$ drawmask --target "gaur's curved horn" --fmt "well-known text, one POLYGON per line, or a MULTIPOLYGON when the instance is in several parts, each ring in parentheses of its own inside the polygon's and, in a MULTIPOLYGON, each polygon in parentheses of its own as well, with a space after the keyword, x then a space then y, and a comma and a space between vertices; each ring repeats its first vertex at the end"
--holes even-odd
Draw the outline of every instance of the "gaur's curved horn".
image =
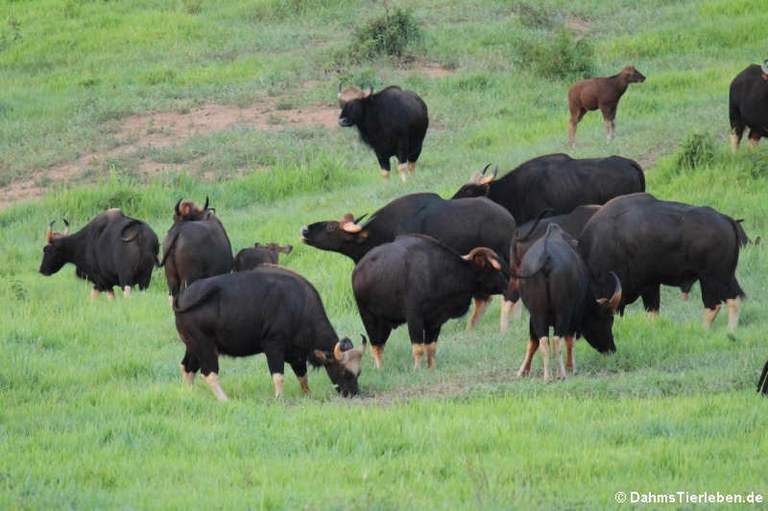
POLYGON ((65 236, 69 235, 69 230, 70 232, 69 226, 69 222, 64 218, 62 218, 63 222, 65 226, 64 230, 62 233, 63 236, 65 236))
POLYGON ((361 334, 361 345, 358 349, 361 355, 365 353, 368 344, 368 340, 365 335, 361 334))
POLYGON ((208 210, 209 201, 209 197, 207 195, 205 201, 203 208, 203 212, 204 211, 208 210))
POLYGON ((491 175, 489 176, 485 176, 485 173, 490 165, 491 164, 488 164, 481 174, 485 177, 480 178, 480 184, 490 184, 496 177, 498 173, 498 165, 495 166, 493 171, 491 175))
POLYGON ((481 176, 482 175, 484 176, 488 169, 491 165, 491 163, 487 163, 481 172, 481 176))
POLYGON ((369 96, 373 94, 373 88, 371 84, 370 83, 366 86, 368 87, 363 92, 363 98, 369 97, 369 96))
POLYGON ((364 213, 364 214, 360 216, 353 220, 353 221, 355 224, 359 224, 359 222, 365 218, 368 214, 369 213, 364 213))
POLYGON ((467 261, 472 261, 475 257, 479 255, 485 257, 496 271, 502 271, 502 267, 498 260, 498 256, 495 251, 489 248, 485 247, 476 247, 467 254, 460 257, 467 261))
POLYGON ((366 222, 361 225, 361 229, 365 229, 368 225, 370 225, 373 220, 376 219, 376 215, 375 214, 369 218, 368 219, 366 222))
POLYGON ((340 97, 342 92, 342 83, 340 82, 339 81, 338 88, 337 96, 340 97))
POLYGON ((340 342, 337 342, 335 346, 333 351, 334 357, 338 362, 342 362, 344 358, 344 356, 341 351, 341 346, 340 342))
POLYGON ((174 207, 174 214, 178 216, 181 216, 180 207, 181 201, 182 203, 182 198, 179 198, 177 202, 174 207))
POLYGON ((47 243, 51 245, 53 238, 53 225, 55 224, 55 220, 54 220, 49 223, 49 224, 47 232, 47 243))
POLYGON ((611 313, 615 312, 620 303, 622 295, 622 289, 620 280, 616 273, 612 271, 610 272, 613 276, 615 280, 616 284, 615 290, 612 296, 608 299, 602 298, 597 300, 600 304, 606 307, 611 313))
POLYGON ((616 283, 616 285, 614 293, 608 302, 608 306, 611 311, 615 312, 618 307, 621 300, 622 294, 622 288, 620 280, 616 273, 612 272, 609 272, 613 275, 616 283))

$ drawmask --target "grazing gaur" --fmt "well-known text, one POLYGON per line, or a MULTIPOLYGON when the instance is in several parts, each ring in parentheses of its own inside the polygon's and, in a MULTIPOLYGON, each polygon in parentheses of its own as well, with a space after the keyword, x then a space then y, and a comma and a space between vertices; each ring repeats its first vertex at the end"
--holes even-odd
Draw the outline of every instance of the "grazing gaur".
POLYGON ((582 335, 600 353, 611 353, 616 351, 612 332, 613 316, 621 298, 621 286, 617 279, 613 295, 608 299, 594 296, 587 267, 575 248, 576 241, 556 223, 550 223, 547 228, 546 233, 531 245, 523 258, 520 268, 521 277, 519 286, 522 299, 530 313, 529 331, 530 335, 525 359, 518 372, 518 378, 528 374, 535 351, 541 346, 544 368, 544 381, 552 380, 549 359, 549 327, 553 328, 552 344, 554 348, 558 379, 565 379, 566 369, 573 373, 573 340, 582 335), (566 365, 563 364, 562 353, 563 341, 567 351, 566 365))
POLYGON ((315 288, 303 277, 287 269, 269 265, 261 265, 251 271, 210 277, 196 281, 172 300, 179 336, 186 346, 186 353, 180 365, 184 382, 192 384, 198 369, 215 396, 222 401, 228 400, 218 381, 219 366, 218 358, 220 354, 236 357, 265 353, 277 397, 283 395, 284 363, 288 363, 296 375, 305 394, 310 392, 307 377, 307 363, 316 367, 323 366, 337 391, 344 397, 359 394, 358 380, 366 339, 360 348, 351 348, 351 342, 345 338, 340 341, 328 319, 320 297, 315 288))
POLYGON ((221 221, 217 218, 213 209, 208 207, 208 199, 202 208, 190 201, 178 201, 174 208, 174 222, 167 234, 163 243, 163 256, 160 263, 165 269, 170 296, 175 296, 182 289, 198 279, 231 272, 233 265, 231 244, 221 221))
POLYGON ((382 176, 388 178, 390 174, 390 157, 395 156, 398 160, 398 170, 402 180, 406 181, 406 168, 412 176, 415 171, 415 166, 422 149, 422 144, 429 124, 427 106, 415 92, 395 86, 390 86, 375 94, 370 86, 364 92, 352 86, 343 90, 340 83, 338 97, 341 111, 338 123, 341 127, 357 126, 361 140, 374 150, 381 169, 382 176))
POLYGON ((603 204, 615 196, 645 191, 645 179, 643 171, 639 164, 633 160, 617 156, 601 158, 575 159, 565 154, 559 153, 541 156, 527 161, 496 180, 497 170, 486 177, 487 165, 482 173, 476 173, 470 182, 464 185, 454 194, 453 198, 484 196, 506 208, 519 225, 534 219, 548 209, 551 215, 567 214, 580 205, 603 204))
POLYGON ((739 224, 734 219, 711 208, 659 200, 646 192, 618 197, 603 205, 585 225, 578 242, 579 251, 589 268, 591 277, 599 294, 605 293, 612 285, 611 270, 617 274, 622 284, 623 292, 619 310, 623 314, 624 307, 642 296, 646 310, 654 314, 659 314, 659 285, 686 286, 697 279, 700 283, 703 303, 705 307, 704 326, 709 328, 724 301, 729 308, 728 329, 733 334, 738 323, 741 301, 745 295, 735 276, 740 247, 739 224))
MULTIPOLYGON (((345 215, 341 221, 324 221, 305 226, 301 230, 302 242, 317 248, 341 253, 358 263, 370 250, 382 244, 392 242, 398 234, 414 233, 425 234, 432 237, 459 252, 466 253, 473 248, 481 246, 490 248, 504 259, 508 256, 515 230, 515 220, 504 208, 485 198, 473 198, 457 200, 446 200, 433 193, 417 193, 403 196, 392 201, 377 211, 364 223, 360 223, 363 217, 356 219, 350 214, 345 215)), ((487 307, 490 296, 481 293, 476 295, 475 308, 469 322, 470 327, 476 323, 487 307)), ((508 314, 508 306, 503 310, 508 314)))
POLYGON ((105 291, 110 298, 115 297, 112 290, 114 286, 119 286, 123 291, 124 296, 130 296, 132 287, 138 285, 139 289, 145 289, 149 286, 153 269, 158 263, 157 257, 159 245, 157 235, 145 222, 126 216, 120 209, 114 208, 100 214, 77 232, 70 235, 67 221, 64 233, 53 233, 53 221, 49 225, 47 235, 47 243, 43 250, 43 257, 39 271, 46 276, 56 273, 67 263, 73 263, 76 268, 76 275, 91 282, 94 296, 105 291))
POLYGON ((615 120, 618 102, 631 83, 642 83, 647 78, 632 66, 627 66, 618 74, 608 77, 600 77, 579 81, 572 85, 568 93, 570 116, 568 135, 568 143, 570 147, 574 147, 576 128, 578 123, 588 111, 600 109, 603 116, 606 132, 606 140, 611 141, 615 135, 615 120))
POLYGON ((242 249, 236 254, 234 261, 234 271, 237 272, 250 270, 261 264, 270 264, 277 265, 279 260, 279 253, 288 254, 291 252, 293 247, 289 244, 282 246, 277 243, 271 242, 267 244, 262 244, 257 242, 253 247, 242 249))
POLYGON ((753 64, 748 66, 737 75, 731 83, 729 93, 729 114, 731 129, 731 146, 734 153, 738 148, 745 129, 749 127, 748 139, 753 146, 757 146, 760 137, 768 137, 768 58, 761 65, 753 64))
MULTIPOLYGON (((599 208, 599 205, 584 205, 579 206, 569 213, 547 217, 541 217, 524 223, 516 228, 515 240, 510 257, 510 263, 513 268, 518 269, 521 261, 529 248, 540 238, 545 234, 549 224, 558 224, 570 237, 577 239, 584 225, 599 208)), ((519 319, 522 309, 519 305, 519 282, 515 279, 511 279, 508 287, 504 294, 505 302, 511 304, 511 309, 509 313, 501 316, 500 332, 506 332, 509 326, 508 319, 510 314, 519 319)))
POLYGON ((442 326, 448 319, 458 317, 466 313, 473 297, 480 293, 488 295, 500 293, 506 287, 507 279, 502 273, 504 262, 494 251, 485 247, 475 248, 464 256, 452 248, 428 236, 411 234, 398 236, 394 241, 374 248, 359 261, 352 273, 352 287, 360 315, 370 339, 376 367, 381 368, 383 348, 392 330, 401 324, 407 323, 414 361, 414 367, 419 369, 423 355, 427 354, 427 366, 434 369, 436 362, 436 344, 442 326))

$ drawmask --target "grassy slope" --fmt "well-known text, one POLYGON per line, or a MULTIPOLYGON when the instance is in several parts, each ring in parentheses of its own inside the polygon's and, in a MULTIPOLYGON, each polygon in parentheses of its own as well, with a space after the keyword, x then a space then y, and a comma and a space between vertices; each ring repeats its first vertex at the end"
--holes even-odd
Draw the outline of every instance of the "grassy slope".
MULTIPOLYGON (((528 157, 563 149, 566 127, 565 82, 537 80, 517 67, 515 47, 536 33, 505 3, 414 2, 414 13, 425 25, 424 55, 457 71, 440 79, 379 64, 345 70, 348 76, 417 88, 430 105, 432 124, 417 179, 405 185, 379 182, 373 157, 347 130, 234 130, 193 140, 176 150, 179 155, 205 153, 205 168, 190 157, 188 175, 153 182, 134 175, 135 159, 108 162, 93 187, 53 191, 46 199, 0 212, 1 245, 0 508, 219 508, 394 509, 611 508, 615 491, 768 491, 763 465, 766 451, 762 401, 753 396, 754 381, 765 357, 765 253, 759 245, 742 252, 739 277, 748 294, 736 343, 725 336, 723 317, 704 333, 697 294, 684 304, 673 289, 663 292, 662 318, 653 324, 634 306, 616 325, 618 355, 603 358, 580 342, 575 353, 579 376, 553 385, 511 379, 523 355, 527 321, 516 322, 507 336, 498 335, 494 310, 475 331, 465 332, 462 321, 448 322, 441 337, 438 371, 412 372, 405 329, 396 331, 387 347, 385 371, 366 368, 361 378, 365 400, 337 400, 324 373, 310 375, 314 396, 305 399, 289 377, 284 404, 274 402, 264 357, 222 361, 222 385, 233 400, 221 407, 200 382, 193 391, 181 389, 177 363, 182 354, 159 271, 150 290, 127 301, 89 300, 87 287, 69 267, 48 280, 35 273, 46 224, 63 214, 77 227, 104 208, 118 206, 165 232, 170 206, 178 196, 211 197, 237 248, 262 239, 296 243, 298 228, 309 221, 368 211, 403 193, 431 189, 447 196, 487 160, 509 169, 528 157), (265 163, 274 165, 274 173, 255 172, 232 181, 227 176, 265 163), (203 170, 216 176, 212 182, 198 179, 203 170)), ((361 15, 367 2, 260 2, 213 9, 197 2, 3 2, 0 90, 0 172, 3 182, 110 145, 120 117, 133 112, 187 108, 210 101, 245 105, 276 94, 292 105, 331 103, 338 78, 321 70, 349 38, 343 12, 361 15)), ((600 74, 611 74, 630 61, 650 78, 629 90, 618 113, 619 139, 606 147, 600 117, 590 113, 579 127, 577 157, 616 153, 654 164, 648 175, 649 190, 664 198, 709 204, 746 221, 749 233, 763 233, 767 222, 764 151, 736 157, 727 154, 726 89, 733 74, 762 55, 767 16, 760 2, 550 2, 538 8, 560 23, 576 19, 588 25, 600 74), (680 172, 665 158, 692 132, 711 134, 721 151, 708 168, 680 172)), ((363 331, 349 292, 350 261, 299 245, 284 261, 315 283, 340 334, 363 331)))

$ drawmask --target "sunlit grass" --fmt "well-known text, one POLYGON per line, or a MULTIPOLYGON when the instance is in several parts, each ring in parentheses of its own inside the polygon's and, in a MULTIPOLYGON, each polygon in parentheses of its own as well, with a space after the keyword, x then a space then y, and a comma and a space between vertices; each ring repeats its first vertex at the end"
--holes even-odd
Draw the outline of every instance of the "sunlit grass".
POLYGON ((0 509, 177 509, 193 507, 222 509, 614 509, 616 491, 768 492, 765 470, 764 403, 753 390, 765 357, 766 255, 762 244, 743 248, 737 275, 747 294, 735 340, 726 335, 725 310, 707 332, 697 285, 685 303, 676 289, 663 289, 660 319, 650 320, 636 303, 614 324, 618 353, 606 358, 581 341, 575 343, 576 375, 563 382, 543 384, 541 358, 535 357, 530 379, 515 380, 528 335, 527 314, 499 334, 497 302, 475 330, 466 331, 464 318, 447 322, 439 340, 437 370, 414 371, 406 328, 395 329, 385 349, 383 371, 365 360, 361 399, 338 399, 323 369, 309 373, 312 396, 305 397, 289 371, 283 402, 277 402, 264 356, 221 360, 221 384, 232 401, 218 404, 203 381, 183 389, 178 365, 185 351, 175 329, 162 270, 156 269, 150 289, 127 299, 90 298, 90 284, 76 278, 71 265, 49 278, 37 273, 49 221, 67 218, 74 230, 108 207, 148 221, 161 239, 170 225, 172 207, 179 198, 210 199, 236 250, 262 240, 294 244, 294 251, 280 260, 316 285, 336 331, 358 343, 363 330, 350 289, 351 260, 300 244, 299 228, 314 221, 372 212, 403 193, 434 190, 447 197, 486 163, 498 163, 501 173, 536 155, 565 150, 568 80, 545 80, 516 66, 514 48, 535 30, 556 30, 568 23, 583 28, 596 47, 595 66, 605 76, 631 62, 649 78, 630 88, 618 109, 618 139, 606 145, 600 114, 591 112, 578 127, 576 157, 618 154, 644 162, 649 191, 664 199, 709 205, 742 220, 749 237, 763 236, 768 218, 765 148, 729 153, 726 90, 731 77, 760 55, 759 27, 768 22, 761 2, 564 2, 411 2, 425 35, 422 60, 444 65, 444 75, 430 76, 416 63, 373 62, 337 72, 327 69, 330 55, 347 44, 354 18, 368 16, 369 3, 326 0, 210 4, 203 2, 4 2, 0 32, 0 182, 5 183, 35 174, 48 193, 43 199, 12 205, 0 215, 0 509), (266 130, 246 127, 199 135, 175 146, 148 149, 113 160, 84 182, 65 186, 44 174, 49 167, 110 146, 123 117, 133 113, 185 110, 205 102, 250 106, 267 97, 286 108, 333 104, 340 77, 371 80, 377 88, 395 82, 418 91, 429 104, 431 124, 415 179, 381 181, 374 156, 351 130, 275 125, 266 130), (710 163, 700 168, 680 169, 673 163, 683 140, 692 133, 710 136, 716 149, 710 163), (180 166, 180 173, 157 178, 135 172, 143 158, 180 166))

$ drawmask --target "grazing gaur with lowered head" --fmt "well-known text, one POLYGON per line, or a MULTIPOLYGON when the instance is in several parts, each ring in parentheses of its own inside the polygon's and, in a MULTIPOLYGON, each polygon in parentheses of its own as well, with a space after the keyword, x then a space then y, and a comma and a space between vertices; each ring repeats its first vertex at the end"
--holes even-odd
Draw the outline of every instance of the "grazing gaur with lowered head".
POLYGON ((278 243, 272 242, 265 244, 257 242, 253 247, 242 249, 236 254, 234 261, 234 271, 237 272, 250 270, 261 264, 270 264, 277 265, 279 260, 279 254, 290 254, 293 248, 290 244, 282 246, 278 243))
MULTIPOLYGON (((341 221, 327 221, 317 222, 301 228, 302 242, 317 248, 342 253, 357 263, 371 250, 382 244, 391 242, 400 234, 415 233, 429 235, 460 253, 467 253, 473 248, 483 246, 491 249, 504 259, 508 256, 515 230, 515 220, 503 207, 485 198, 473 198, 457 200, 446 200, 434 193, 416 193, 402 196, 392 201, 377 211, 364 223, 360 223, 364 216, 355 220, 351 214, 345 215, 341 221)), ((474 311, 469 321, 470 326, 474 325, 486 309, 490 299, 489 295, 479 293, 476 298, 474 311)))
POLYGON ((567 370, 573 373, 573 340, 582 335, 600 353, 611 353, 615 351, 612 329, 614 312, 621 298, 621 286, 617 278, 614 293, 610 298, 601 298, 594 295, 588 270, 575 248, 576 241, 556 223, 551 223, 543 236, 533 243, 523 258, 520 268, 521 277, 519 287, 522 299, 530 313, 529 340, 525 359, 518 372, 518 378, 528 374, 534 353, 540 347, 542 352, 545 382, 551 380, 549 353, 549 328, 553 328, 552 340, 557 366, 558 379, 565 379, 567 370), (567 358, 564 366, 562 357, 562 344, 566 346, 567 358))
POLYGON ((464 185, 454 194, 453 198, 484 196, 506 208, 512 215, 517 223, 521 224, 538 217, 545 211, 549 210, 549 214, 556 215, 569 213, 578 206, 592 204, 603 204, 615 196, 645 191, 645 179, 643 171, 639 164, 633 160, 617 156, 601 158, 575 159, 565 154, 559 153, 541 156, 525 162, 498 179, 496 170, 486 177, 487 165, 482 173, 476 173, 470 182, 464 185))
POLYGON ((216 215, 214 210, 208 207, 208 198, 202 208, 190 201, 178 201, 174 208, 174 222, 167 234, 163 243, 163 256, 160 263, 165 269, 170 296, 175 296, 182 289, 198 279, 231 272, 233 265, 231 244, 223 225, 216 215))
POLYGON ((768 137, 768 58, 761 65, 753 64, 748 66, 737 75, 730 84, 729 95, 729 114, 731 129, 731 147, 735 153, 738 148, 745 129, 749 128, 748 140, 755 147, 761 137, 768 137))
POLYGON ((601 207, 586 224, 578 240, 578 249, 587 265, 598 294, 604 295, 612 286, 611 270, 617 274, 622 284, 623 292, 619 310, 623 313, 624 308, 642 296, 646 311, 657 316, 660 302, 659 285, 686 286, 697 279, 700 283, 702 300, 705 307, 704 326, 709 328, 724 301, 729 309, 728 329, 731 334, 737 327, 741 303, 744 293, 735 276, 740 250, 740 226, 734 219, 709 207, 699 207, 677 202, 659 200, 647 193, 619 196, 601 207))
POLYGON ((357 126, 361 140, 374 150, 381 169, 382 176, 388 178, 390 174, 390 157, 395 156, 398 160, 398 170, 402 180, 406 181, 406 170, 413 176, 416 163, 421 153, 423 141, 429 124, 427 107, 425 103, 415 92, 395 86, 390 86, 375 94, 370 86, 363 91, 352 86, 343 90, 340 83, 338 97, 341 111, 338 123, 341 127, 357 126))
MULTIPOLYGON (((524 223, 516 228, 515 240, 510 257, 511 268, 519 269, 520 264, 528 249, 544 235, 549 225, 554 224, 558 225, 572 238, 577 239, 586 223, 599 208, 599 205, 585 205, 576 207, 571 213, 545 217, 541 217, 524 223)), ((510 313, 501 317, 500 332, 507 332, 509 325, 508 318, 511 313, 519 320, 522 310, 519 300, 519 280, 511 279, 508 287, 504 294, 506 303, 511 303, 510 313)))
POLYGON ((359 261, 352 273, 353 291, 360 315, 370 339, 376 367, 381 368, 384 346, 392 330, 403 323, 407 323, 414 361, 414 368, 420 368, 423 355, 427 354, 427 366, 434 369, 436 362, 436 344, 442 326, 448 319, 458 317, 466 313, 474 296, 481 294, 491 295, 501 293, 507 285, 507 278, 502 273, 504 262, 493 250, 484 247, 476 248, 463 255, 445 244, 424 235, 410 234, 398 236, 393 242, 375 247, 359 261))
POLYGON ((112 287, 119 286, 126 297, 130 295, 132 287, 138 285, 139 289, 145 289, 149 286, 153 269, 158 263, 157 257, 159 245, 157 235, 145 222, 126 216, 120 209, 114 208, 98 215, 79 231, 70 235, 67 220, 64 233, 53 233, 53 221, 49 224, 42 262, 39 270, 41 274, 48 276, 57 272, 67 263, 73 263, 76 268, 76 275, 91 282, 94 296, 100 292, 106 292, 110 299, 114 297, 112 287))
POLYGON ((283 397, 284 363, 289 364, 296 375, 305 394, 310 392, 307 377, 307 363, 316 367, 323 366, 337 391, 344 397, 359 394, 358 381, 366 340, 363 336, 363 346, 354 349, 347 338, 340 341, 328 319, 320 297, 315 288, 303 277, 287 269, 270 265, 262 265, 250 271, 211 277, 196 281, 173 299, 177 330, 187 350, 180 366, 185 383, 193 384, 195 375, 199 370, 215 396, 222 401, 228 400, 218 381, 219 367, 218 358, 220 354, 236 357, 243 357, 261 353, 265 353, 277 397, 283 397))
POLYGON ((627 66, 618 74, 608 77, 600 77, 579 81, 572 85, 568 93, 570 116, 568 135, 568 143, 570 147, 574 147, 576 128, 578 123, 588 111, 600 109, 603 117, 606 131, 606 140, 611 141, 615 135, 615 120, 618 102, 631 83, 642 83, 647 78, 632 66, 627 66))

